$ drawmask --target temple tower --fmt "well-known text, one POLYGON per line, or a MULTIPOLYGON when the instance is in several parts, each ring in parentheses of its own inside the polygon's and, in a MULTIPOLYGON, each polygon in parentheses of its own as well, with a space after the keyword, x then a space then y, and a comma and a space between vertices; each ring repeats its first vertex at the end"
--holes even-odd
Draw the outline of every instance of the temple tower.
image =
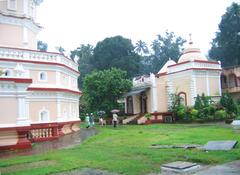
POLYGON ((1 38, 0 42, 0 46, 12 47, 17 48, 36 49, 37 47, 37 42, 36 37, 38 33, 41 29, 40 25, 36 23, 36 9, 38 5, 43 1, 41 0, 1 0, 0 3, 0 38, 1 38))

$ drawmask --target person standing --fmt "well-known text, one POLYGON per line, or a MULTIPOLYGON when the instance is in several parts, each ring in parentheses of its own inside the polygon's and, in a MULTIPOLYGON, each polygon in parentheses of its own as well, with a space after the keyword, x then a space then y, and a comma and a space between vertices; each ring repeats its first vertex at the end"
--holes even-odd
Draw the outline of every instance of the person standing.
POLYGON ((92 112, 90 115, 90 126, 93 127, 95 123, 94 122, 94 116, 92 112))
POLYGON ((114 128, 117 127, 118 119, 118 115, 115 113, 113 113, 113 120, 112 120, 114 128))
POLYGON ((89 128, 90 126, 90 118, 87 112, 85 119, 86 125, 87 125, 86 128, 89 128))

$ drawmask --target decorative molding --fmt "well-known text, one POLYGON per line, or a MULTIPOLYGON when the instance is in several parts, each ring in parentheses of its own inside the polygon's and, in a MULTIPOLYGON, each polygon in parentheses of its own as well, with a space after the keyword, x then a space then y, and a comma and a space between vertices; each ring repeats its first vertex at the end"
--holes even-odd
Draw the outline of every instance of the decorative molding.
POLYGON ((54 88, 39 88, 31 87, 26 90, 31 91, 44 91, 57 92, 55 91, 62 92, 66 92, 75 94, 80 95, 81 95, 81 92, 79 91, 75 91, 68 89, 54 88))
POLYGON ((41 28, 38 24, 34 23, 30 18, 21 17, 5 14, 2 13, 4 12, 0 12, 0 18, 1 24, 15 25, 16 26, 25 27, 37 34, 39 31, 40 33, 41 28))

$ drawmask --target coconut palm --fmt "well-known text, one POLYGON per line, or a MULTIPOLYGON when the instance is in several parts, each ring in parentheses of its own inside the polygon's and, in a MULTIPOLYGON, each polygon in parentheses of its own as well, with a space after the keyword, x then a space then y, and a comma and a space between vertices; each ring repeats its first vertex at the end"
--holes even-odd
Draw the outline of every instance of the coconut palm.
POLYGON ((140 54, 140 55, 149 53, 149 51, 147 45, 144 41, 140 40, 138 41, 137 42, 135 47, 135 51, 140 54))

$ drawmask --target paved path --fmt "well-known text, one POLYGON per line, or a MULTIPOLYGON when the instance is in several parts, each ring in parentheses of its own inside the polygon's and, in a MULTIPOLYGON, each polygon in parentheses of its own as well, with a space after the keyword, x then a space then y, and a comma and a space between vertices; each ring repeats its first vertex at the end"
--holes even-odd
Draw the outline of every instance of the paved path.
POLYGON ((48 151, 56 149, 73 147, 74 146, 79 144, 85 140, 86 139, 98 133, 96 129, 94 128, 90 128, 86 129, 84 128, 82 129, 81 127, 80 131, 74 132, 76 133, 68 134, 63 136, 58 139, 51 141, 41 142, 37 143, 30 149, 21 150, 11 151, 4 151, 0 152, 0 159, 13 157, 24 155, 33 155, 47 152, 48 151))

